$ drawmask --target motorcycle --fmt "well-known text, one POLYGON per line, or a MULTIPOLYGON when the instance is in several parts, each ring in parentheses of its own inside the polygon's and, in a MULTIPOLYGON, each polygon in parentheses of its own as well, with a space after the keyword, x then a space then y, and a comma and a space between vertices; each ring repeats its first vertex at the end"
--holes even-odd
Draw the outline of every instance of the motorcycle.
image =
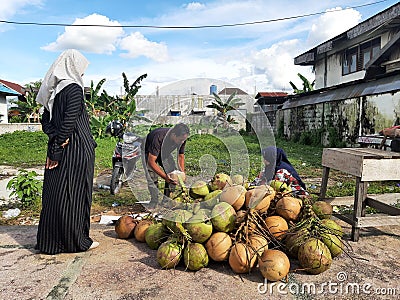
POLYGON ((131 132, 124 132, 124 127, 122 123, 116 120, 112 120, 106 127, 106 134, 113 136, 118 138, 112 158, 112 173, 110 185, 110 191, 111 195, 117 194, 120 190, 124 181, 128 181, 135 171, 137 162, 140 158, 141 160, 143 139, 131 132))

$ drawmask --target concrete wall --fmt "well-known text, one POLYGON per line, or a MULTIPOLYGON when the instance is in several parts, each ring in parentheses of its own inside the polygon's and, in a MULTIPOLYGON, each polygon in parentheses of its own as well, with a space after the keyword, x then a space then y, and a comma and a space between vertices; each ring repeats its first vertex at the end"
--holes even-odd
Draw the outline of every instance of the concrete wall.
MULTIPOLYGON (((200 110, 205 111, 206 116, 215 114, 215 110, 211 108, 207 108, 206 106, 214 101, 214 97, 209 95, 163 95, 159 96, 153 95, 136 95, 136 100, 137 110, 144 110, 150 112, 151 115, 160 116, 168 115, 170 110, 180 111, 182 115, 189 115, 192 110, 200 110)), ((236 98, 239 98, 243 105, 239 107, 240 110, 244 110, 248 113, 252 113, 254 110, 254 106, 255 100, 253 96, 247 95, 237 95, 236 98)), ((230 95, 219 95, 222 100, 226 100, 230 95)), ((146 111, 145 113, 146 117, 148 114, 146 111)))
POLYGON ((315 76, 315 89, 318 89, 338 85, 342 83, 350 82, 356 80, 364 78, 365 74, 364 70, 342 76, 342 53, 340 52, 338 53, 332 53, 327 55, 326 59, 322 59, 317 61, 315 69, 316 78, 315 76), (325 67, 326 69, 326 83, 325 80, 325 67), (324 66, 327 62, 327 67, 324 66))
POLYGON ((394 125, 400 121, 400 92, 396 92, 363 97, 354 98, 297 107, 295 108, 277 111, 277 125, 283 118, 284 129, 284 133, 288 138, 292 138, 305 132, 310 132, 318 130, 324 131, 321 142, 325 145, 329 145, 329 136, 328 132, 338 134, 338 138, 349 146, 356 144, 358 137, 363 135, 378 134, 380 130, 394 125))
POLYGON ((40 131, 42 130, 41 125, 40 123, 7 123, 9 124, 4 123, 0 123, 0 134, 9 133, 16 131, 40 131))
POLYGON ((4 123, 8 123, 8 118, 7 103, 6 96, 0 94, 0 124, 4 123))

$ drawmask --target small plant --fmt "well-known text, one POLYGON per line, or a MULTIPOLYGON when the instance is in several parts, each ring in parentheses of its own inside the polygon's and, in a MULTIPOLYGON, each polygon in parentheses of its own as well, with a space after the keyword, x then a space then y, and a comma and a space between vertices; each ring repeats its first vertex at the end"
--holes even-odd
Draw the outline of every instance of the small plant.
POLYGON ((41 198, 41 194, 43 183, 42 181, 36 178, 39 175, 34 171, 28 171, 20 168, 18 175, 14 177, 9 181, 6 188, 12 190, 9 197, 16 196, 20 200, 22 208, 31 208, 39 205, 41 198))

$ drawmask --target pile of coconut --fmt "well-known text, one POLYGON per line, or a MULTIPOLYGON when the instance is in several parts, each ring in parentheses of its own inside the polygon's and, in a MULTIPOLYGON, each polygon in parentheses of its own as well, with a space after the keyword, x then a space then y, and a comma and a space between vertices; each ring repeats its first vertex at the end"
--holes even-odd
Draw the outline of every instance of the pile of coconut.
POLYGON ((150 213, 139 221, 130 216, 123 216, 116 222, 115 230, 119 238, 125 239, 134 237, 137 241, 146 243, 152 249, 157 250, 156 258, 161 268, 173 268, 182 263, 185 269, 195 271, 207 266, 210 259, 218 262, 227 261, 234 272, 239 274, 248 273, 257 269, 270 281, 276 281, 286 277, 291 269, 290 259, 296 259, 303 270, 311 274, 318 274, 327 270, 331 266, 332 258, 341 254, 346 249, 342 239, 343 230, 331 217, 333 208, 329 203, 322 201, 313 202, 308 198, 301 199, 295 195, 291 188, 284 183, 272 180, 268 185, 248 186, 241 175, 229 176, 221 172, 208 182, 198 181, 187 188, 182 180, 172 196, 169 208, 160 219, 155 217, 150 213))

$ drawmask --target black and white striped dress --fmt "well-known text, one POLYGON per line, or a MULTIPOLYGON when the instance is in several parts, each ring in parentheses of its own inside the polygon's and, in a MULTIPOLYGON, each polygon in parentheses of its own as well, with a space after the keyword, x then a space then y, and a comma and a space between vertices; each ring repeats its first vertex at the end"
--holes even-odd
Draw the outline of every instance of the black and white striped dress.
POLYGON ((42 199, 42 207, 37 236, 37 248, 40 252, 48 254, 55 254, 63 252, 75 252, 86 251, 91 245, 93 241, 89 236, 90 222, 90 211, 92 199, 92 193, 94 166, 95 150, 96 144, 90 131, 89 118, 85 108, 82 89, 78 84, 70 84, 56 95, 52 112, 52 119, 46 109, 41 120, 43 131, 49 136, 48 151, 48 158, 59 161, 59 165, 53 169, 46 169, 44 175, 44 181, 42 199), (69 137, 69 144, 64 148, 60 147, 69 137))

